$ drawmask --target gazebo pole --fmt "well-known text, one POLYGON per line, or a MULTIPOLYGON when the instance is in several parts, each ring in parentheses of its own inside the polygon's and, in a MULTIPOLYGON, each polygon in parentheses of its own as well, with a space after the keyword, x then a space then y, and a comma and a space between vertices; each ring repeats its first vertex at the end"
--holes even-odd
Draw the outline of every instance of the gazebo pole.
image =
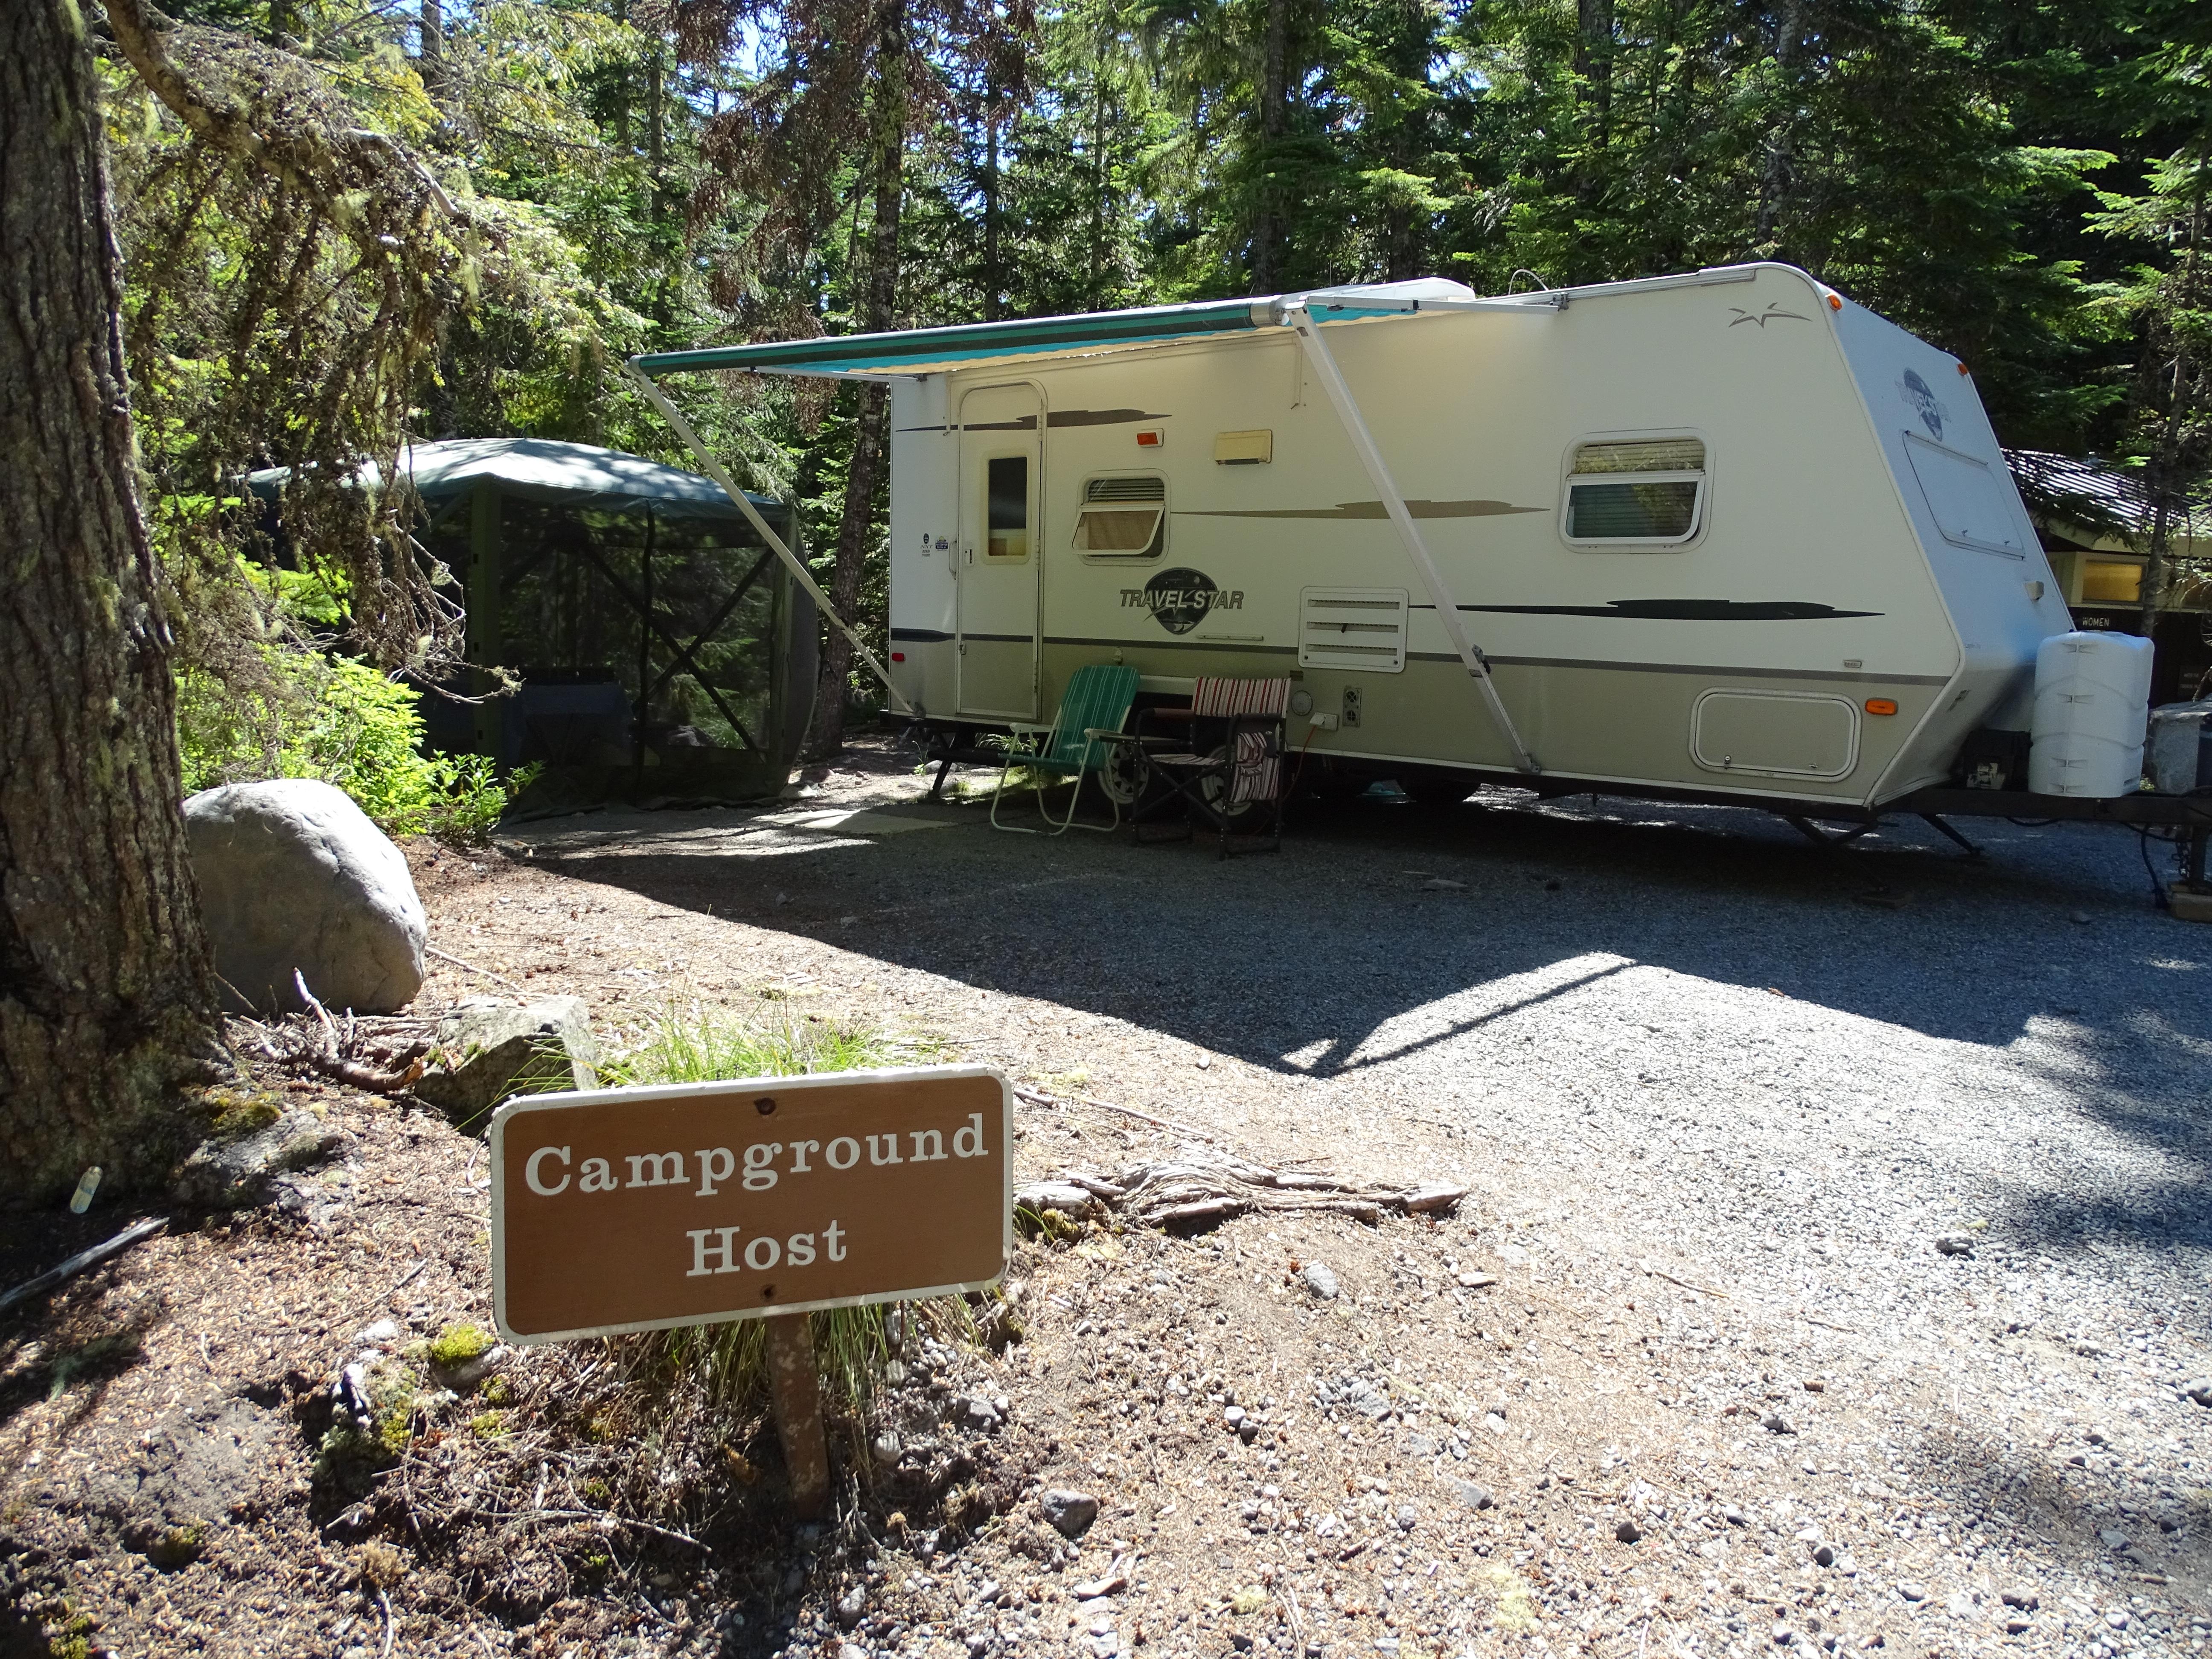
POLYGON ((465 651, 471 665, 470 692, 480 700, 473 710, 475 751, 499 758, 507 700, 490 697, 498 683, 491 671, 503 653, 501 574, 502 502, 496 482, 487 476, 476 482, 471 498, 471 554, 466 581, 465 651))
POLYGON ((656 533, 656 516, 650 502, 647 504, 646 532, 641 556, 641 599, 636 696, 634 713, 633 803, 641 797, 649 709, 648 691, 651 682, 650 653, 653 628, 652 614, 653 599, 653 568, 656 533))

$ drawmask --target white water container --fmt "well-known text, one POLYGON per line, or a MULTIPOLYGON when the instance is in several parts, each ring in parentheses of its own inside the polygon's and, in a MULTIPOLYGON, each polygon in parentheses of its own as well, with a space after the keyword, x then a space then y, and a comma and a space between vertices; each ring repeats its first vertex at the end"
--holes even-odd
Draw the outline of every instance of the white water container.
POLYGON ((2109 799, 2134 792, 2141 781, 2154 649, 2149 640, 2129 634, 2077 631, 2047 637, 2038 648, 2028 787, 2033 793, 2109 799))

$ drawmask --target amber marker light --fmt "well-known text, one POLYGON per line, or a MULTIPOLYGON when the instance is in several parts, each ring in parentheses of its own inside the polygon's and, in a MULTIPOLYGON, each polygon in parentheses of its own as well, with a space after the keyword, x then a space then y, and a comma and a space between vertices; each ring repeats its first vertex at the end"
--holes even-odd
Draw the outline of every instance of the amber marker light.
POLYGON ((1843 307, 1843 302, 1839 295, 1832 294, 1828 297, 1828 302, 1832 309, 1839 312, 1843 307))
POLYGON ((1895 701, 1885 698, 1869 698, 1863 704, 1865 711, 1870 715, 1890 716, 1898 714, 1898 705, 1895 701))

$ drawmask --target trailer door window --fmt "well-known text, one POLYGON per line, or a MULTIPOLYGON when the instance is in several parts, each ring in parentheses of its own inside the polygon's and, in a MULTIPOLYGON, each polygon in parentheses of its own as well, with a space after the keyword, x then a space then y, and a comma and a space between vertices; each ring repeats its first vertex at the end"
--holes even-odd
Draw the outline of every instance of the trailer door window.
POLYGON ((988 514, 987 556, 992 559, 1020 560, 1029 556, 1030 505, 1029 457, 1025 456, 991 458, 987 465, 988 514))
POLYGON ((1692 539, 1700 529, 1706 477, 1706 448, 1702 441, 1689 436, 1583 442, 1574 452, 1564 504, 1563 532, 1568 542, 1579 545, 1607 546, 1637 544, 1650 546, 1679 545, 1692 539))
POLYGON ((1164 550, 1165 482, 1156 476, 1116 476, 1092 478, 1086 483, 1083 505, 1078 510, 1072 545, 1076 549, 1093 555, 1138 558, 1157 558, 1164 550))

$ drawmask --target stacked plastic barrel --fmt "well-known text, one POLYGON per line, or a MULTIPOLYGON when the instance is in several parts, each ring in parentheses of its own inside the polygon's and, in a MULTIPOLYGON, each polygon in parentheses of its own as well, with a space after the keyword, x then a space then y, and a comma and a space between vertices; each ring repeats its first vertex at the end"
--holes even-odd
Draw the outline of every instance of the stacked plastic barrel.
POLYGON ((2038 650, 2029 766, 2029 788, 2038 793, 2107 799, 2135 792, 2142 777, 2153 662, 2151 641, 2129 634, 2075 631, 2045 638, 2038 650))

